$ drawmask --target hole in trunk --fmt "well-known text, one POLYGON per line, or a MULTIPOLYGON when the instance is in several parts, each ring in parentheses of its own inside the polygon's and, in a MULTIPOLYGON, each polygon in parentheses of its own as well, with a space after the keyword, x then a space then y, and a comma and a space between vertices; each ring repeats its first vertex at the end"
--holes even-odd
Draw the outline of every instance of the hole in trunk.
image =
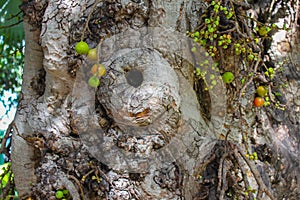
POLYGON ((143 75, 141 71, 134 69, 131 70, 126 73, 126 79, 128 84, 136 88, 140 86, 142 84, 143 80, 143 75))

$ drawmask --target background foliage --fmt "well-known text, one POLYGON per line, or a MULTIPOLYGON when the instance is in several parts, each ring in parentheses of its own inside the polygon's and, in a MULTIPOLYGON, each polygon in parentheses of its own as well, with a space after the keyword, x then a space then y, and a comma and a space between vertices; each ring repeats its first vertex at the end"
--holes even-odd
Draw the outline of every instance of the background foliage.
MULTIPOLYGON (((24 39, 24 35, 22 19, 22 14, 19 8, 21 1, 19 0, 0 0, 0 35, 0 50, 1 54, 0 59, 0 101, 4 102, 4 92, 8 91, 11 93, 20 93, 21 80, 23 65, 23 55, 24 39)), ((12 103, 16 102, 16 99, 10 97, 8 104, 9 105, 5 105, 8 111, 12 103)))
MULTIPOLYGON (((21 87, 23 67, 24 47, 25 43, 24 38, 24 33, 22 19, 22 14, 19 8, 22 2, 21 0, 0 0, 0 75, 0 102, 5 106, 5 114, 7 114, 12 106, 16 106, 18 95, 21 91, 21 87)), ((10 147, 10 141, 11 131, 0 130, 0 181, 0 199, 17 199, 17 194, 14 188, 13 177, 11 166, 10 158, 5 156, 4 152, 2 150, 10 147), (9 138, 5 138, 5 134, 9 134, 9 138)), ((0 116, 0 120, 2 120, 4 116, 0 116)))

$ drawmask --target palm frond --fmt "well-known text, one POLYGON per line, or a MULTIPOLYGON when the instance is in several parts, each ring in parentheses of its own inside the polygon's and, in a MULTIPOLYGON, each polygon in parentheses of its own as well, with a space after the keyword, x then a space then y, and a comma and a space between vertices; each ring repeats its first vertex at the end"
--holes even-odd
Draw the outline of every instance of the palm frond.
POLYGON ((22 19, 22 13, 18 7, 22 4, 21 0, 0 0, 0 33, 3 37, 4 41, 4 43, 14 47, 17 43, 21 43, 21 42, 24 38, 24 33, 22 19))

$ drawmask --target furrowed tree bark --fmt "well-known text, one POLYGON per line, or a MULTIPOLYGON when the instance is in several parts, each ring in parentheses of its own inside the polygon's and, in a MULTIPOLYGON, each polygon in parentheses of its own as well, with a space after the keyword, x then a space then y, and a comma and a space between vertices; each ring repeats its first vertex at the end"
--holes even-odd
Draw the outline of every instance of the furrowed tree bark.
MULTIPOLYGON (((22 92, 14 127, 12 160, 16 186, 21 199, 28 197, 35 199, 55 199, 56 191, 67 190, 71 194, 65 198, 83 199, 231 199, 230 195, 240 195, 241 199, 256 199, 295 198, 299 193, 300 187, 297 181, 297 164, 299 164, 299 138, 295 124, 299 115, 298 93, 288 93, 289 101, 295 101, 284 113, 292 118, 288 124, 274 122, 275 114, 267 116, 279 110, 269 109, 259 111, 252 109, 252 102, 254 86, 251 82, 246 95, 239 99, 240 103, 233 101, 239 87, 234 84, 226 88, 219 74, 212 70, 206 72, 212 77, 216 77, 215 87, 207 90, 195 90, 196 80, 194 69, 206 60, 208 64, 215 64, 212 59, 206 57, 200 46, 196 52, 191 52, 193 41, 186 36, 186 32, 196 29, 203 12, 209 4, 203 1, 164 1, 154 0, 136 1, 124 0, 118 1, 66 0, 24 1, 22 7, 24 13, 26 44, 22 92), (106 75, 100 79, 100 86, 96 89, 89 86, 90 70, 95 63, 102 63, 106 69, 106 75), (86 41, 91 48, 97 48, 97 61, 91 61, 85 56, 78 55, 75 51, 75 44, 81 40, 86 41), (259 161, 250 161, 244 156, 248 153, 247 145, 259 153, 259 161), (288 151, 281 134, 289 134, 290 138, 286 140, 293 149, 288 151), (290 178, 295 181, 286 187, 277 182, 287 183, 290 178)), ((299 77, 295 76, 289 90, 298 87, 299 77)), ((224 60, 229 63, 224 69, 230 70, 232 57, 225 55, 224 60)), ((237 7, 246 9, 250 5, 234 2, 237 7)), ((288 69, 298 70, 298 65, 289 65, 288 69)), ((297 49, 294 56, 300 55, 297 49)), ((286 72, 287 76, 293 72, 286 72)))

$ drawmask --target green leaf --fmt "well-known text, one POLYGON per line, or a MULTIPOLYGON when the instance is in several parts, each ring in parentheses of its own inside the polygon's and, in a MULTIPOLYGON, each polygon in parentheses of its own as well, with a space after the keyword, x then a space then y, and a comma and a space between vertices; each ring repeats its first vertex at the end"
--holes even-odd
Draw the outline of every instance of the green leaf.
POLYGON ((2 180, 1 182, 1 186, 4 187, 5 187, 5 186, 9 180, 10 175, 11 173, 10 169, 11 165, 11 163, 6 163, 2 165, 0 165, 0 176, 2 180))

